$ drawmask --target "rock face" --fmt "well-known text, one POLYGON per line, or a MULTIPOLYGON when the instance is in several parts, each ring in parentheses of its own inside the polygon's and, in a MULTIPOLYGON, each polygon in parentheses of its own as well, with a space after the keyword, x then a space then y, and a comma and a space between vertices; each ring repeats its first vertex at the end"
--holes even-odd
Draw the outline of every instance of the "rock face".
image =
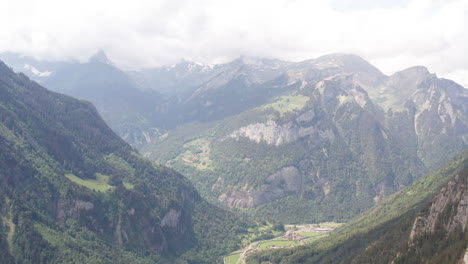
MULTIPOLYGON (((440 79, 421 65, 386 76, 373 66, 357 56, 342 54, 334 54, 277 68, 283 71, 279 76, 256 86, 244 86, 253 83, 245 79, 233 86, 198 90, 197 98, 210 98, 212 92, 230 99, 221 103, 224 107, 241 105, 245 109, 237 113, 232 112, 222 120, 204 123, 195 130, 190 125, 182 126, 165 138, 149 144, 142 150, 154 153, 153 157, 191 175, 191 180, 207 191, 205 195, 236 207, 256 207, 268 214, 275 208, 287 207, 296 212, 326 211, 330 217, 338 215, 344 219, 382 201, 387 196, 407 186, 424 174, 468 146, 468 90, 448 80, 440 79), (182 143, 193 139, 194 135, 200 135, 210 146, 210 161, 213 166, 213 171, 201 171, 180 159, 156 153, 156 149, 168 149, 180 155, 191 150, 182 143), (296 191, 280 187, 279 181, 272 180, 272 176, 289 167, 296 168, 302 180, 302 188, 296 191), (245 97, 245 93, 252 97, 258 96, 267 100, 251 100, 245 97)), ((311 219, 319 214, 310 213, 302 219, 311 219)), ((222 108, 214 107, 213 113, 218 113, 222 108)), ((282 214, 285 210, 278 210, 276 214, 282 214)))
POLYGON ((434 199, 427 215, 421 215, 416 218, 413 225, 410 236, 410 244, 414 244, 414 241, 423 235, 433 234, 437 231, 443 230, 447 236, 451 235, 455 231, 457 227, 461 227, 462 232, 467 232, 468 218, 468 178, 457 175, 446 185, 434 199))
POLYGON ((314 110, 310 110, 300 115, 293 121, 282 124, 278 124, 277 121, 271 119, 263 123, 258 123, 250 124, 232 132, 227 138, 232 138, 238 140, 242 137, 245 137, 257 143, 264 142, 271 145, 278 146, 294 142, 300 139, 308 137, 316 134, 323 139, 333 140, 335 136, 334 132, 330 129, 321 130, 314 127, 311 123, 315 116, 314 110))
POLYGON ((249 192, 238 193, 234 192, 228 195, 223 196, 219 199, 233 207, 246 208, 251 208, 268 203, 276 199, 289 195, 289 194, 301 191, 303 184, 304 178, 296 167, 291 166, 283 168, 277 172, 269 176, 262 185, 249 192))
MULTIPOLYGON (((146 152, 154 154, 153 158, 163 162, 171 162, 171 166, 194 176, 192 180, 201 186, 200 190, 212 190, 207 196, 241 207, 251 207, 268 200, 276 201, 289 194, 298 194, 312 203, 323 198, 336 200, 323 202, 327 208, 332 203, 339 205, 343 201, 362 206, 369 207, 389 194, 406 186, 427 171, 436 167, 449 157, 468 146, 468 91, 454 82, 438 78, 423 67, 417 66, 386 76, 376 68, 358 56, 346 54, 333 54, 295 63, 269 59, 243 57, 228 63, 210 66, 184 61, 172 66, 128 72, 119 69, 101 52, 87 63, 68 62, 48 63, 10 54, 3 55, 17 71, 22 71, 52 89, 92 101, 106 121, 122 138, 146 152), (183 164, 183 159, 176 160, 166 153, 182 154, 188 150, 183 147, 174 150, 174 142, 181 140, 180 133, 172 133, 177 126, 183 130, 193 122, 201 122, 205 126, 214 125, 205 134, 213 150, 208 157, 217 171, 195 172, 183 164), (295 167, 305 180, 305 188, 295 191, 272 188, 267 178, 287 167, 295 167), (304 107, 292 112, 256 111, 278 98, 296 94, 309 99, 304 107), (211 189, 219 175, 224 176, 224 182, 211 189), (239 122, 230 123, 226 118, 243 119, 239 122), (299 165, 302 160, 307 160, 307 166, 299 165), (158 151, 163 144, 166 151, 158 151), (265 196, 266 190, 273 194, 265 196)), ((191 138, 201 131, 189 131, 191 138)), ((286 102, 294 107, 294 102, 286 102)))
POLYGON ((89 202, 78 200, 65 200, 59 199, 57 203, 56 216, 57 221, 63 226, 64 224, 65 219, 70 218, 76 219, 80 219, 81 215, 85 212, 94 209, 94 204, 89 202))
POLYGON ((463 260, 463 264, 468 264, 468 247, 467 249, 464 256, 463 260))
POLYGON ((251 256, 247 259, 248 263, 353 263, 359 264, 370 263, 383 263, 400 264, 415 263, 419 264, 434 263, 458 264, 466 262, 467 257, 468 233, 468 212, 467 208, 468 194, 468 147, 438 168, 406 188, 388 197, 372 208, 354 219, 333 235, 323 239, 320 247, 310 246, 298 247, 293 251, 285 250, 260 252, 251 256))
POLYGON ((161 221, 161 227, 177 227, 179 223, 179 219, 181 215, 181 211, 172 208, 169 210, 170 211, 166 213, 161 221))
POLYGON ((303 127, 291 122, 282 125, 278 125, 274 120, 269 120, 264 123, 259 123, 251 124, 245 127, 243 127, 231 133, 229 136, 230 137, 238 140, 241 137, 246 137, 255 142, 259 143, 263 141, 268 144, 277 146, 288 143, 296 141, 301 138, 303 138, 313 134, 316 130, 312 127, 303 127))

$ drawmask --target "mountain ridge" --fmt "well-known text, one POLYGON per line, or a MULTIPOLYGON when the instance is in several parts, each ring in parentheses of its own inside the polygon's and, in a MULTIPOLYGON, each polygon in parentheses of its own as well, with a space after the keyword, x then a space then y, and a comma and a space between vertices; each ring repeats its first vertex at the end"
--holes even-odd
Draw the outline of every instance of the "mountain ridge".
MULTIPOLYGON (((418 66, 387 76, 359 56, 347 54, 330 54, 314 59, 264 69, 258 58, 252 59, 256 67, 245 64, 241 58, 229 63, 215 66, 199 73, 190 73, 187 61, 175 67, 146 72, 150 82, 174 89, 174 93, 165 91, 153 97, 135 86, 138 76, 128 76, 120 70, 118 75, 128 80, 127 92, 136 91, 144 101, 120 99, 123 103, 107 105, 98 100, 99 96, 90 93, 99 110, 114 130, 152 159, 171 166, 191 179, 205 198, 213 202, 244 207, 258 207, 262 218, 283 215, 282 221, 349 219, 388 195, 404 187, 467 145, 467 111, 468 99, 467 90, 453 82, 438 78, 426 69, 418 66), (308 205, 314 210, 298 219, 287 219, 295 214, 284 212, 284 207, 306 212, 306 207, 298 209, 298 204, 308 205), (330 203, 339 208, 340 201, 347 201, 351 210, 341 209, 343 214, 329 211, 330 203), (339 164, 346 172, 337 171, 329 164, 339 164), (291 181, 303 182, 299 190, 295 184, 283 184, 291 181), (344 186, 354 186, 344 191, 344 186)), ((114 100, 111 92, 103 97, 108 101, 114 100)), ((82 83, 78 77, 73 83, 82 83)))
POLYGON ((264 262, 277 263, 393 263, 462 263, 468 251, 468 236, 466 228, 468 217, 465 210, 468 190, 468 150, 467 148, 438 168, 406 188, 390 196, 343 227, 337 230, 328 237, 305 246, 292 249, 280 250, 258 253, 247 259, 247 263, 260 263, 264 262))
MULTIPOLYGON (((236 207, 259 207, 262 216, 295 215, 284 212, 284 208, 295 208, 299 211, 306 211, 305 207, 299 209, 297 204, 308 204, 310 208, 317 208, 301 220, 283 218, 284 222, 299 222, 309 218, 318 221, 334 220, 327 217, 319 216, 335 196, 345 200, 357 198, 351 192, 361 193, 361 200, 353 203, 361 206, 354 214, 409 184, 427 171, 442 163, 445 158, 466 147, 466 107, 468 92, 462 87, 431 75, 423 68, 418 67, 405 70, 396 76, 415 71, 422 76, 408 96, 399 92, 391 93, 384 92, 395 88, 402 89, 407 86, 393 84, 394 76, 385 76, 366 64, 352 73, 334 64, 330 67, 316 69, 316 64, 309 61, 307 67, 291 68, 283 75, 265 85, 269 99, 255 103, 239 113, 223 119, 205 122, 195 130, 196 124, 184 125, 142 148, 145 154, 186 174, 196 184, 198 189, 204 189, 214 202, 218 200, 236 207), (355 176, 337 177, 344 172, 334 171, 327 162, 339 163, 341 168, 355 176), (292 188, 288 181, 302 181, 300 189, 292 188), (348 188, 347 198, 343 197, 345 186, 357 186, 352 190, 348 188), (328 204, 319 206, 310 204, 318 201, 328 204), (153 149, 162 149, 167 151, 155 153, 153 149), (371 71, 362 72, 361 68, 367 69, 371 71), (283 173, 284 170, 298 173, 283 173), (211 165, 206 168, 203 163, 211 165), (276 193, 270 196, 266 193, 276 193)), ((338 60, 349 55, 329 55, 324 60, 338 60)), ((339 208, 338 201, 332 201, 334 209, 339 208)), ((251 89, 264 89, 259 86, 251 89)))
POLYGON ((49 91, 29 79, 23 74, 16 74, 0 61, 0 181, 0 238, 2 263, 135 263, 201 263, 214 262, 216 258, 238 246, 239 240, 238 234, 246 231, 244 227, 252 223, 205 202, 188 180, 178 173, 166 167, 154 164, 141 156, 107 126, 91 103, 49 91), (206 213, 217 220, 206 222, 206 213), (221 225, 232 221, 234 229, 221 225))

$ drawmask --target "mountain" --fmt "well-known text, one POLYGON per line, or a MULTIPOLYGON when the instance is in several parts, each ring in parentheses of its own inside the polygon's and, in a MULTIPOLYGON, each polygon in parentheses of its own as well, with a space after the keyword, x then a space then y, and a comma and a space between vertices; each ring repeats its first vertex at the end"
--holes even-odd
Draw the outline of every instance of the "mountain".
POLYGON ((116 133, 150 158, 171 167, 189 177, 204 198, 224 206, 244 208, 258 217, 288 223, 335 220, 346 221, 374 205, 387 196, 405 187, 467 146, 468 132, 467 119, 468 91, 452 81, 438 78, 424 67, 416 66, 388 76, 360 57, 350 54, 332 54, 299 62, 288 62, 267 58, 241 57, 229 63, 209 66, 184 60, 174 66, 128 71, 119 70, 102 52, 86 63, 62 63, 60 67, 41 68, 24 57, 16 58, 43 71, 53 71, 43 82, 46 87, 92 101, 104 119, 116 133))
POLYGON ((103 51, 99 51, 85 63, 73 61, 51 62, 39 60, 29 57, 11 53, 0 53, 0 59, 4 59, 7 64, 15 70, 24 73, 50 90, 66 94, 77 98, 91 101, 97 108, 100 114, 116 133, 127 141, 136 146, 146 143, 153 134, 159 135, 158 129, 154 124, 160 124, 162 116, 157 108, 164 108, 165 101, 161 95, 154 91, 142 91, 136 88, 126 73, 116 67, 107 57, 103 51), (39 76, 28 69, 35 69, 50 73, 46 76, 39 76))
POLYGON ((239 113, 263 102, 268 98, 265 94, 274 94, 270 87, 262 84, 276 78, 291 63, 273 59, 249 57, 241 57, 231 62, 212 66, 205 66, 197 63, 184 60, 171 67, 164 67, 127 72, 132 80, 143 90, 152 89, 176 99, 172 101, 173 107, 163 113, 171 118, 164 123, 165 128, 172 129, 182 124, 194 122, 203 122, 221 119, 231 115, 239 113))
POLYGON ((99 112, 107 123, 123 138, 134 145, 138 145, 146 142, 147 134, 158 133, 154 128, 153 124, 158 123, 160 119, 160 115, 156 115, 155 107, 163 105, 163 100, 160 94, 150 91, 142 91, 134 87, 127 75, 122 71, 113 65, 102 51, 94 56, 86 63, 73 63, 59 69, 42 84, 51 90, 60 92, 75 97, 88 100, 95 104, 99 112))
POLYGON ((154 68, 150 68, 134 70, 128 70, 127 73, 130 78, 139 89, 144 90, 153 90, 163 94, 165 94, 177 96, 188 93, 194 87, 199 86, 208 79, 212 77, 212 67, 203 64, 185 60, 181 60, 180 62, 172 66, 165 66, 154 68))
POLYGON ((338 229, 329 236, 309 245, 286 250, 268 251, 254 255, 249 258, 246 263, 396 263, 467 263, 468 255, 468 212, 467 208, 468 198, 468 149, 466 149, 434 171, 418 180, 410 186, 392 195, 342 228, 338 229))
POLYGON ((227 116, 239 113, 265 100, 264 92, 271 93, 264 85, 261 90, 255 87, 278 76, 289 63, 279 60, 249 57, 242 57, 229 63, 211 66, 183 60, 174 66, 135 70, 120 70, 106 55, 103 51, 99 51, 86 62, 67 61, 49 62, 9 52, 1 53, 0 58, 16 71, 22 72, 49 89, 92 102, 104 119, 117 134, 134 146, 141 147, 168 131, 182 124, 198 121, 202 122, 221 119, 227 116))
MULTIPOLYGON (((262 218, 275 219, 288 223, 348 220, 374 205, 387 196, 407 186, 424 174, 440 165, 449 157, 467 147, 468 123, 467 115, 468 91, 454 82, 438 78, 423 67, 412 68, 387 76, 358 56, 346 54, 333 54, 314 59, 285 65, 272 79, 252 85, 247 85, 246 77, 229 87, 220 87, 204 90, 198 97, 219 96, 219 101, 211 116, 220 115, 211 119, 209 112, 205 112, 203 121, 181 125, 141 148, 142 152, 149 157, 170 166, 188 176, 205 197, 232 207, 254 208, 253 213, 262 218), (236 109, 229 112, 225 109, 236 109)), ((198 114, 208 108, 198 101, 198 114)))
POLYGON ((107 126, 91 103, 48 91, 22 74, 17 74, 0 61, 0 259, 1 263, 209 263, 238 246, 243 233, 252 226, 251 222, 212 205, 203 200, 188 180, 174 171, 163 166, 156 165, 141 156, 107 126))
POLYGON ((172 66, 164 66, 160 67, 126 71, 129 76, 140 89, 145 90, 149 89, 157 91, 164 94, 174 95, 183 98, 189 97, 198 89, 207 89, 219 87, 240 76, 245 75, 253 83, 262 83, 274 77, 286 66, 291 63, 274 59, 250 57, 243 56, 233 61, 225 64, 211 65, 206 65, 192 61, 182 60, 178 63, 172 66))

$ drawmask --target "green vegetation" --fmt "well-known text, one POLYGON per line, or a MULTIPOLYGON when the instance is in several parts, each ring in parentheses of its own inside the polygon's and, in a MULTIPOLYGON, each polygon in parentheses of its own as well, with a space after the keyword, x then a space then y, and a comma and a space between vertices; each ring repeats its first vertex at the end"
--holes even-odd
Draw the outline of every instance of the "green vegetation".
MULTIPOLYGON (((310 230, 314 228, 318 228, 321 224, 293 225, 285 225, 277 224, 273 225, 266 222, 257 224, 257 228, 248 228, 249 235, 247 240, 243 240, 244 248, 234 251, 229 255, 243 254, 247 255, 251 254, 250 250, 255 249, 261 249, 276 250, 280 247, 298 246, 306 244, 329 235, 330 231, 316 232, 308 232, 305 230, 310 230), (286 235, 284 230, 288 228, 288 232, 295 231, 286 235), (302 234, 305 238, 296 237, 297 234, 302 234), (269 232, 270 230, 275 232, 269 232)), ((328 222, 322 224, 334 227, 342 225, 338 223, 328 222)))
POLYGON ((322 233, 317 235, 306 238, 301 241, 303 241, 309 243, 317 240, 329 235, 328 233, 323 233, 322 231, 322 233))
POLYGON ((127 182, 123 182, 123 186, 127 189, 129 190, 133 190, 135 187, 136 186, 132 184, 127 182))
POLYGON ((210 153, 209 140, 201 138, 189 142, 183 145, 183 146, 186 151, 177 157, 176 160, 181 160, 187 164, 194 167, 198 170, 213 170, 213 163, 210 157, 210 153))
POLYGON ((262 243, 258 246, 260 247, 258 248, 265 249, 273 247, 292 246, 294 246, 300 244, 300 242, 299 241, 291 240, 270 240, 270 241, 262 243))
POLYGON ((262 221, 262 223, 258 223, 254 226, 251 226, 251 227, 247 229, 247 233, 246 234, 242 234, 240 238, 243 246, 247 246, 253 242, 258 241, 270 239, 277 237, 278 237, 284 234, 284 229, 283 229, 281 224, 273 224, 268 222, 262 221))
POLYGON ((259 263, 266 262, 287 264, 288 263, 369 263, 382 262, 387 263, 393 260, 397 263, 418 263, 421 259, 425 259, 424 263, 453 263, 455 259, 459 259, 468 245, 468 237, 467 232, 454 232, 451 236, 441 228, 434 234, 428 234, 422 237, 415 247, 409 247, 409 235, 415 219, 418 215, 423 215, 428 211, 433 198, 449 180, 454 179, 455 175, 459 175, 458 181, 468 181, 468 150, 465 150, 442 166, 405 189, 392 195, 348 224, 339 228, 328 236, 301 247, 297 247, 292 249, 264 252, 253 255, 247 259, 247 263, 259 263), (395 258, 399 252, 407 252, 399 258, 395 258))
POLYGON ((203 200, 188 180, 173 170, 156 165, 138 154, 106 125, 90 103, 50 92, 22 75, 17 75, 0 62, 0 183, 0 262, 5 264, 22 263, 26 264, 59 263, 210 263, 220 261, 222 256, 242 246, 242 237, 254 224, 244 216, 239 216, 214 206, 203 200))
MULTIPOLYGON (((257 220, 277 221, 287 223, 323 222, 327 221, 346 222, 375 205, 378 201, 408 185, 428 170, 416 155, 412 144, 401 142, 402 136, 390 133, 373 114, 363 108, 353 100, 342 105, 337 97, 345 93, 336 86, 326 86, 323 96, 310 87, 278 97, 275 102, 240 113, 218 121, 188 124, 171 131, 166 135, 142 148, 145 155, 176 170, 189 178, 203 197, 214 204, 245 207, 250 198, 256 207, 242 210, 257 220), (262 139, 259 143, 244 136, 231 137, 233 132, 258 124, 265 128, 265 133, 273 135, 284 135, 284 139, 292 138, 290 142, 278 145, 268 144, 262 139), (299 177, 286 176, 291 184, 301 188, 290 190, 290 186, 280 184, 282 179, 270 182, 269 178, 285 168, 297 169, 299 177), (269 190, 276 195, 262 194, 261 188, 269 190), (302 138, 301 133, 311 133, 302 138), (273 120, 275 125, 268 126, 273 120)), ((248 132, 261 137, 256 129, 248 132)))
POLYGON ((305 237, 311 237, 315 236, 322 235, 325 233, 323 232, 300 232, 296 233, 298 234, 305 237))
MULTIPOLYGON (((431 198, 445 183, 441 176, 453 175, 450 170, 435 172, 406 190, 400 191, 430 169, 437 166, 455 152, 467 146, 460 134, 466 130, 463 95, 454 84, 442 85, 443 80, 431 79, 431 98, 438 102, 421 113, 421 105, 408 99, 414 90, 404 89, 387 94, 376 88, 366 91, 347 75, 326 76, 330 72, 313 72, 311 67, 305 75, 308 83, 289 84, 282 76, 268 83, 251 86, 247 76, 196 94, 176 111, 153 111, 128 102, 164 109, 172 101, 156 102, 155 97, 133 92, 123 73, 105 64, 91 63, 89 68, 78 65, 68 68, 72 80, 57 80, 67 89, 93 94, 96 90, 113 94, 118 87, 120 100, 110 100, 120 110, 104 112, 106 120, 130 141, 139 146, 151 140, 144 154, 186 175, 192 183, 173 170, 158 166, 141 157, 110 130, 90 104, 47 91, 21 74, 16 75, 0 62, 0 237, 0 263, 95 263, 101 261, 109 263, 199 263, 220 261, 220 256, 256 241, 262 241, 278 237, 284 231, 267 222, 298 223, 325 221, 348 221, 373 206, 378 205, 331 236, 304 232, 310 245, 283 251, 267 252, 251 257, 253 262, 294 263, 379 262, 377 257, 388 260, 397 252, 405 252, 395 262, 421 263, 427 255, 436 254, 430 261, 444 263, 457 258, 466 245, 466 233, 447 236, 438 231, 417 242, 421 250, 407 247, 407 236, 416 215, 425 215, 431 198), (209 204, 200 197, 198 191, 207 199, 222 206, 251 207, 229 212, 209 204), (457 114, 442 119, 440 108, 455 109, 457 114), (254 224, 250 218, 266 222, 254 224), (442 241, 431 245, 426 241, 442 241)), ((451 204, 441 221, 449 219, 455 207, 451 204)), ((444 166, 460 172, 460 166, 451 164, 444 166)), ((97 97, 109 101, 104 92, 97 97)), ((421 90, 420 98, 430 95, 421 90)))
POLYGON ((227 264, 237 264, 237 263, 239 259, 241 254, 236 254, 234 255, 226 256, 224 259, 224 263, 227 264))
POLYGON ((97 191, 102 192, 104 192, 110 189, 115 186, 112 186, 108 184, 107 184, 109 180, 110 177, 102 174, 97 173, 96 175, 96 179, 82 179, 72 174, 66 174, 65 176, 70 180, 75 183, 86 187, 87 188, 97 191))
POLYGON ((308 96, 306 96, 299 94, 290 94, 292 95, 283 96, 279 97, 275 102, 261 106, 260 109, 268 109, 270 108, 274 110, 279 113, 282 118, 286 113, 291 112, 299 111, 302 110, 310 99, 308 96))
POLYGON ((343 223, 329 222, 323 222, 318 225, 321 227, 326 227, 337 228, 343 225, 343 223))

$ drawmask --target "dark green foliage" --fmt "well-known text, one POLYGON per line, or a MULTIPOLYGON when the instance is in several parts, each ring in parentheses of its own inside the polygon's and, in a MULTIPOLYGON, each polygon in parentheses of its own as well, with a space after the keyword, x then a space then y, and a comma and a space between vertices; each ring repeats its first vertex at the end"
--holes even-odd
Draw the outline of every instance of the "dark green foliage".
POLYGON ((467 90, 452 82, 438 78, 422 67, 403 71, 387 77, 374 67, 356 56, 335 54, 317 59, 291 64, 283 73, 270 81, 250 86, 240 77, 218 87, 199 87, 189 99, 181 103, 186 120, 194 123, 181 122, 182 125, 153 140, 142 149, 148 156, 177 170, 190 178, 204 198, 229 206, 245 208, 260 219, 276 219, 290 223, 350 220, 386 197, 404 188, 466 147, 466 120, 467 90), (287 188, 286 183, 274 177, 285 168, 297 169, 301 177, 291 177, 289 183, 294 182, 302 188, 287 188), (196 141, 204 141, 203 151, 194 147, 196 141), (329 67, 322 67, 322 62, 331 62, 329 67), (210 166, 206 168, 207 159, 210 166))
POLYGON ((213 206, 202 200, 188 180, 171 169, 156 165, 141 156, 107 127, 91 104, 48 91, 24 76, 15 74, 0 62, 0 224, 0 263, 173 263, 177 261, 195 263, 208 263, 236 248, 240 244, 239 234, 246 232, 249 222, 213 206), (68 173, 84 181, 103 180, 111 188, 104 192, 96 191, 68 180, 68 173), (207 219, 206 216, 214 216, 215 220, 207 219))
POLYGON ((420 234, 414 241, 410 242, 410 235, 416 217, 426 216, 435 197, 444 186, 450 181, 454 181, 455 186, 468 186, 468 149, 461 153, 430 174, 420 179, 406 189, 396 193, 345 226, 335 231, 328 237, 306 246, 286 250, 270 251, 253 255, 248 259, 248 263, 260 263, 264 262, 277 263, 413 263, 457 263, 462 257, 468 244, 468 232, 462 230, 460 225, 450 232, 446 231, 444 226, 449 220, 453 220, 455 204, 449 204, 442 213, 437 221, 435 232, 420 234))
POLYGON ((48 263, 55 262, 54 259, 57 253, 57 250, 51 246, 48 242, 44 240, 41 234, 34 228, 31 214, 28 212, 22 214, 18 217, 18 221, 16 224, 17 227, 15 231, 13 253, 14 251, 15 261, 17 263, 48 263))
MULTIPOLYGON (((245 188, 253 190, 266 183, 268 177, 286 167, 296 167, 301 175, 300 190, 293 192, 286 192, 282 197, 258 204, 248 212, 260 220, 279 221, 286 223, 306 223, 328 221, 348 221, 376 203, 374 199, 379 199, 392 193, 409 184, 425 172, 426 168, 416 156, 408 152, 396 136, 389 134, 375 116, 354 102, 340 104, 336 98, 328 99, 311 85, 297 94, 310 97, 304 108, 296 112, 288 112, 282 116, 271 108, 250 110, 218 122, 187 125, 169 133, 168 137, 149 145, 144 148, 156 161, 167 163, 180 172, 189 177, 203 196, 213 202, 219 202, 219 197, 237 192, 246 197, 245 188), (290 123, 321 131, 279 146, 262 141, 258 143, 245 137, 229 138, 230 133, 249 124, 263 123, 270 119, 274 120, 279 126, 290 123), (211 170, 201 170, 185 162, 182 157, 187 149, 187 144, 198 139, 206 140, 210 149, 209 157, 214 165, 211 170), (307 112, 315 115, 312 119, 301 123, 295 119, 307 112), (324 139, 321 133, 333 134, 332 139, 324 139), (320 105, 329 104, 328 108, 320 105)), ((342 92, 338 87, 330 86, 325 90, 334 96, 342 92)))
POLYGON ((5 222, 4 224, 1 218, 0 219, 0 253, 1 251, 0 258, 0 263, 11 264, 9 263, 14 263, 14 260, 9 251, 9 246, 7 240, 7 235, 5 231, 5 222))

